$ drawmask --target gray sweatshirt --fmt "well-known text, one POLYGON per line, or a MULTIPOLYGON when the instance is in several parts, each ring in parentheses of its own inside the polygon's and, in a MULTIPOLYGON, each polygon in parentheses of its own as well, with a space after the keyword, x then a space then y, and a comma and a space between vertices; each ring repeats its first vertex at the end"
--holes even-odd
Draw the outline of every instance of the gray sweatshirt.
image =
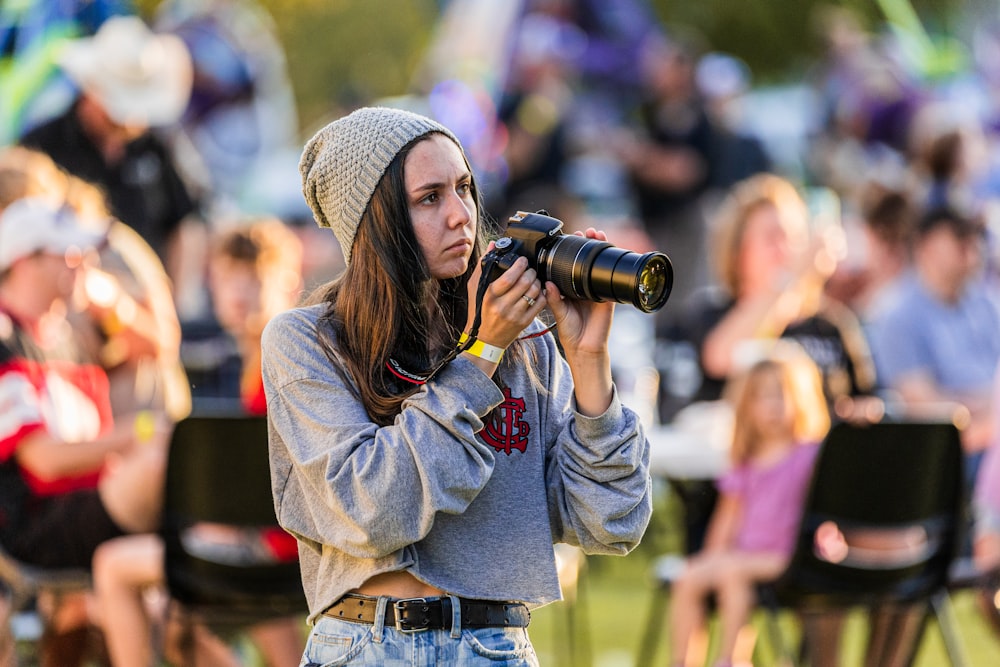
POLYGON ((328 606, 375 574, 406 569, 418 579, 454 595, 481 599, 522 601, 533 607, 561 599, 552 543, 567 542, 594 554, 625 554, 638 544, 651 516, 651 483, 648 470, 649 446, 636 415, 615 398, 605 414, 591 419, 575 412, 572 377, 550 333, 530 340, 538 356, 536 372, 546 389, 533 384, 525 369, 505 364, 500 370, 509 389, 502 391, 478 367, 459 356, 408 400, 391 426, 380 427, 373 423, 318 344, 316 326, 325 304, 288 311, 271 320, 263 335, 263 373, 268 406, 272 484, 276 514, 281 525, 299 540, 300 567, 312 622, 328 606), (502 403, 499 419, 489 420, 491 410, 502 403))

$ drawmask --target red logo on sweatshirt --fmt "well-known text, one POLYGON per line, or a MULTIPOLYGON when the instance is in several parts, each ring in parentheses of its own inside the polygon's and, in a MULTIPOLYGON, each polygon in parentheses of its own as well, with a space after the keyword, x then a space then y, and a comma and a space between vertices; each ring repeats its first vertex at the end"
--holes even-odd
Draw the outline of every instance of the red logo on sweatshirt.
POLYGON ((523 398, 512 398, 509 388, 503 388, 505 398, 491 420, 484 428, 481 433, 484 441, 495 448, 498 452, 502 451, 509 456, 514 448, 525 453, 531 426, 522 419, 525 409, 525 402, 523 398))

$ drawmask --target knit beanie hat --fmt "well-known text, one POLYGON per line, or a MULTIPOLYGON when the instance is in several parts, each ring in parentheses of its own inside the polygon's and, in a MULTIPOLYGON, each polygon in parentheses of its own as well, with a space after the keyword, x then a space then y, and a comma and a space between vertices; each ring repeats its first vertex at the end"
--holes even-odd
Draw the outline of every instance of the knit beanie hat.
POLYGON ((384 107, 365 107, 329 124, 314 135, 305 146, 299 165, 304 196, 318 225, 332 229, 341 246, 346 263, 350 263, 354 239, 363 214, 383 174, 400 150, 412 140, 432 132, 439 132, 460 143, 451 131, 427 117, 409 111, 384 107))

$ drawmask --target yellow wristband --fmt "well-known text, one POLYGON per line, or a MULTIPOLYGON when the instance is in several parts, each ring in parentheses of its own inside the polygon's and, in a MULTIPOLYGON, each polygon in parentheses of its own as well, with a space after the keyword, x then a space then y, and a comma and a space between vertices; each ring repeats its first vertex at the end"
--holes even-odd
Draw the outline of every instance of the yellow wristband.
POLYGON ((135 416, 133 424, 133 431, 137 442, 142 443, 149 442, 155 434, 156 425, 154 416, 149 410, 141 410, 135 416))
POLYGON ((503 356, 505 349, 485 343, 481 340, 477 340, 465 351, 473 355, 494 363, 499 363, 503 356))

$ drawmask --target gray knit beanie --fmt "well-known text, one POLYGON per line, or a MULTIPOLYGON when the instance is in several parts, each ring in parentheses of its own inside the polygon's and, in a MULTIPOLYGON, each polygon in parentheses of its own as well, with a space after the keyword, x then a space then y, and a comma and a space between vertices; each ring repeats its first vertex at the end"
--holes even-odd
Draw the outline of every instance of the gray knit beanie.
POLYGON ((412 140, 432 132, 442 132, 460 145, 453 133, 435 121, 413 112, 388 107, 365 107, 329 124, 314 135, 305 146, 299 165, 304 196, 318 225, 332 229, 341 246, 346 262, 350 263, 354 239, 363 214, 383 174, 400 150, 412 140))

